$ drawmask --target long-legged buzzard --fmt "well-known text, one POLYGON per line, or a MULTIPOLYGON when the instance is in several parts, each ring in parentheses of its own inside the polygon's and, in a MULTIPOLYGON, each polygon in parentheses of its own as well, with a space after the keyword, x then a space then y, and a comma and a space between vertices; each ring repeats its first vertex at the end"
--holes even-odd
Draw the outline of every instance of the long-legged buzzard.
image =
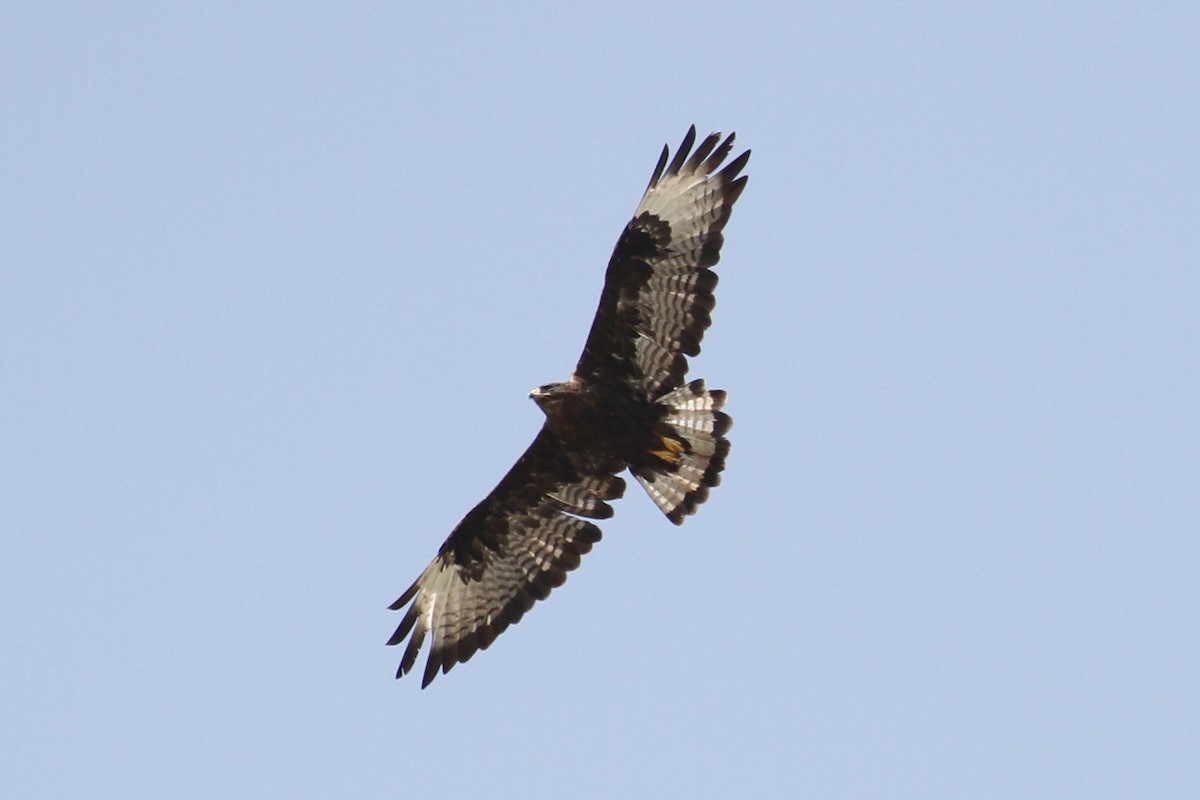
POLYGON ((398 610, 411 603, 388 645, 397 645, 410 635, 396 677, 412 671, 426 636, 433 636, 421 686, 492 644, 496 637, 560 585, 602 535, 589 519, 606 519, 614 513, 607 501, 621 497, 626 486, 619 474, 628 469, 675 525, 696 510, 719 480, 729 449, 724 391, 707 390, 702 380, 685 381, 687 357, 697 355, 712 312, 723 229, 748 177, 739 175, 751 155, 747 150, 717 172, 730 152, 735 136, 710 135, 691 153, 696 137, 692 126, 672 159, 665 146, 637 211, 620 236, 608 266, 601 299, 580 360, 568 381, 540 386, 530 394, 546 415, 542 431, 498 485, 454 528, 433 561, 390 608, 398 610))

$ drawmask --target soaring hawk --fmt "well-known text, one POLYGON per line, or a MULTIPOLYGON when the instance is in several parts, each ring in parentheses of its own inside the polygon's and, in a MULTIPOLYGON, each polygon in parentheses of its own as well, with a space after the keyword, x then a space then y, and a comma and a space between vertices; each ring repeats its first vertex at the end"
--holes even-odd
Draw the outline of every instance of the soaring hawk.
POLYGON ((488 496, 465 516, 441 547, 435 559, 390 608, 409 607, 388 645, 408 640, 396 677, 409 673, 428 634, 432 638, 421 687, 492 644, 498 635, 562 583, 602 534, 590 520, 612 517, 610 501, 622 496, 626 484, 619 475, 627 468, 671 521, 680 525, 718 483, 729 449, 724 391, 706 390, 703 380, 686 381, 687 357, 699 354, 701 339, 711 320, 723 229, 748 177, 739 175, 751 155, 747 150, 717 172, 731 150, 735 136, 708 135, 692 153, 697 131, 692 126, 668 164, 669 149, 664 147, 642 200, 618 240, 610 260, 599 305, 580 360, 568 381, 541 386, 530 393, 545 415, 544 426, 526 451, 488 496))

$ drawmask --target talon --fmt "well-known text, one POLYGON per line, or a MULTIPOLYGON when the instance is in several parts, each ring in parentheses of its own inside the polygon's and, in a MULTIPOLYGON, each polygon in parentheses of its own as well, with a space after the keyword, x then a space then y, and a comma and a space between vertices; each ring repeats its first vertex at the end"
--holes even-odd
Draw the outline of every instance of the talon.
POLYGON ((680 459, 680 454, 684 452, 685 448, 684 444, 680 441, 663 436, 659 436, 664 448, 665 449, 652 451, 650 453, 663 461, 670 464, 676 464, 680 459))

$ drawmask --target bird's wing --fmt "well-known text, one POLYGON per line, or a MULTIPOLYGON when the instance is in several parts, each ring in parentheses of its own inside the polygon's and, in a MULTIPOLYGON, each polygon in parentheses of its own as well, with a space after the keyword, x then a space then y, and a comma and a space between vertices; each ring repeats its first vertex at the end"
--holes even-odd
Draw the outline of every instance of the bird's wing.
POLYGON ((711 134, 691 153, 696 136, 692 126, 672 159, 665 146, 638 209, 620 236, 610 260, 598 309, 575 374, 591 384, 627 384, 640 398, 653 399, 681 385, 687 372, 687 357, 699 354, 702 336, 710 324, 717 276, 711 269, 718 261, 723 240, 722 230, 748 178, 739 174, 750 158, 747 150, 717 172, 733 146, 734 134, 722 140, 719 133, 711 134))
POLYGON ((622 463, 607 463, 592 454, 574 452, 543 428, 532 444, 490 494, 463 519, 446 540, 435 559, 391 607, 394 611, 412 603, 388 644, 395 646, 411 635, 397 671, 398 678, 412 670, 427 634, 433 634, 421 687, 429 685, 439 670, 444 673, 457 663, 466 661, 478 650, 487 648, 509 625, 518 622, 535 601, 545 599, 601 537, 600 529, 583 517, 603 520, 614 513, 606 501, 621 497, 626 483, 616 474, 625 468, 622 463))

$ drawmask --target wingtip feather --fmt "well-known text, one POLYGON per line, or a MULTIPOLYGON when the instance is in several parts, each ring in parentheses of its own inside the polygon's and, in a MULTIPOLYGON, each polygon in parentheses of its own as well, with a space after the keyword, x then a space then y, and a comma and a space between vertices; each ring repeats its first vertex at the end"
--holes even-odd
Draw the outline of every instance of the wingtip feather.
POLYGON ((689 129, 683 140, 676 151, 675 155, 667 169, 665 174, 672 175, 678 174, 688 156, 695 141, 696 135, 696 129, 694 123, 689 129))

